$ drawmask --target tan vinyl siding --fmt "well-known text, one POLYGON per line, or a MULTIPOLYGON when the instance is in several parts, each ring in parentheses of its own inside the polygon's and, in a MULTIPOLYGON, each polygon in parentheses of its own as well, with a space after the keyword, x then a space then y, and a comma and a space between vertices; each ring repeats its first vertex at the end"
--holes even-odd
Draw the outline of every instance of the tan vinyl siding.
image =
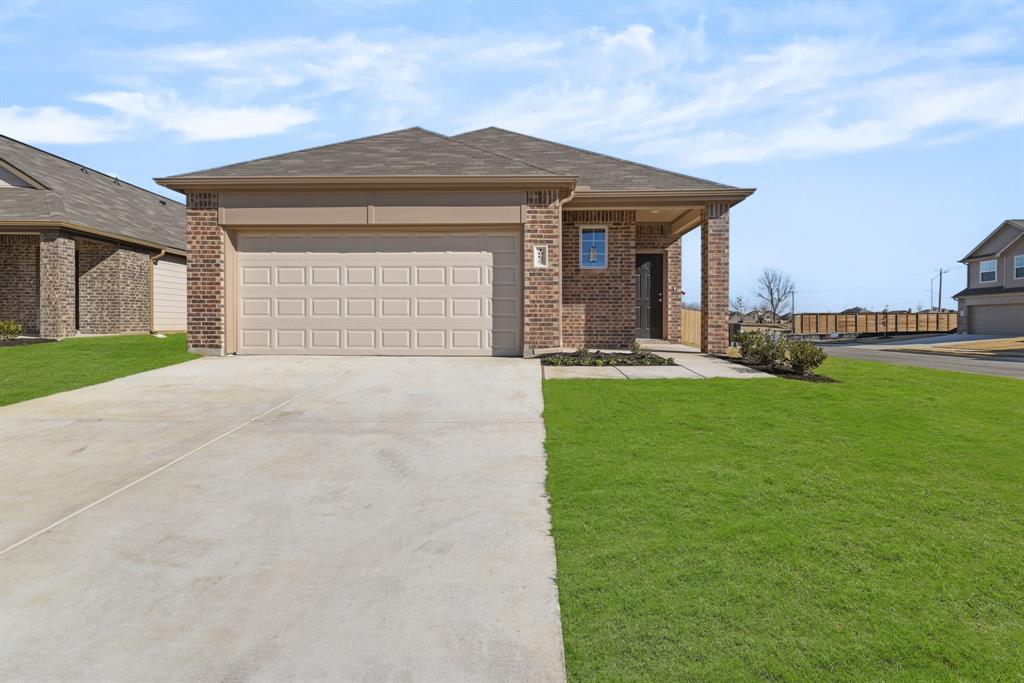
POLYGON ((186 268, 185 259, 166 255, 155 264, 153 272, 153 329, 159 331, 185 330, 187 325, 186 306, 186 268))

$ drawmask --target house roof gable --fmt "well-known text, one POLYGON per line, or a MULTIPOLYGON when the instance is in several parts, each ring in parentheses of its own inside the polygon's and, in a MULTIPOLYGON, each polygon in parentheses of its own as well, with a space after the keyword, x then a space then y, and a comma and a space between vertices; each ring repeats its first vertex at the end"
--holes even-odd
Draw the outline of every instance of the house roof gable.
POLYGON ((960 261, 964 262, 972 259, 998 256, 1024 236, 1024 219, 1007 219, 992 231, 965 256, 960 261))

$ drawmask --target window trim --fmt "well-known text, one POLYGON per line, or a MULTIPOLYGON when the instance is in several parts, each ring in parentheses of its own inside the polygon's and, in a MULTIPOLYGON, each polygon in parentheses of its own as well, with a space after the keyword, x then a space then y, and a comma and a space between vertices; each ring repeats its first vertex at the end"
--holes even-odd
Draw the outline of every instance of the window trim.
POLYGON ((990 284, 998 282, 998 259, 987 259, 985 260, 979 261, 979 284, 990 284), (992 274, 993 272, 993 278, 987 281, 983 279, 983 275, 988 271, 983 270, 984 265, 988 263, 993 264, 992 274))
POLYGON ((1018 269, 1024 269, 1024 254, 1015 254, 1013 258, 1014 279, 1024 279, 1024 274, 1020 275, 1017 274, 1018 269), (1019 267, 1017 264, 1017 259, 1021 259, 1021 264, 1019 267))
POLYGON ((580 225, 578 231, 578 237, 579 247, 577 261, 577 265, 580 270, 584 271, 607 270, 609 261, 609 229, 607 225, 580 225), (604 259, 604 263, 600 265, 587 266, 583 265, 583 234, 584 230, 601 230, 604 234, 604 244, 605 248, 604 259))

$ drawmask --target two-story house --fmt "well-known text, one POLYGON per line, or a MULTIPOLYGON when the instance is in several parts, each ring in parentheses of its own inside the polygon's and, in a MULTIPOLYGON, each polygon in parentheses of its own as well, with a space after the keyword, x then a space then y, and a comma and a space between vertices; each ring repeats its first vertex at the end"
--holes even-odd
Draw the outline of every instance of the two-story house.
POLYGON ((961 331, 975 334, 1024 335, 1024 219, 1011 219, 1003 222, 967 255, 960 261, 967 266, 967 287, 954 296, 959 305, 960 322, 959 327, 961 331))

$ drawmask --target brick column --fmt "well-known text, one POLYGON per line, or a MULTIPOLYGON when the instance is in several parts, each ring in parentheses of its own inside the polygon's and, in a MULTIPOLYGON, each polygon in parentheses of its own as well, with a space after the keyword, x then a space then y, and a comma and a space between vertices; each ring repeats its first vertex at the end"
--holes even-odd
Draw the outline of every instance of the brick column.
POLYGON ((523 298, 524 356, 531 357, 537 349, 557 348, 561 346, 561 209, 556 191, 538 190, 527 192, 527 202, 523 241, 524 275, 523 298), (547 246, 549 264, 545 267, 534 267, 534 246, 547 246))
POLYGON ((727 205, 722 204, 707 204, 706 209, 706 219, 702 227, 701 238, 701 350, 706 353, 724 355, 728 348, 729 256, 729 221, 727 205))
POLYGON ((187 195, 186 225, 188 257, 187 264, 187 311, 188 345, 190 351, 206 355, 223 355, 225 351, 225 256, 224 233, 218 221, 219 194, 194 192, 187 195))
POLYGON ((39 333, 43 338, 59 338, 75 335, 75 300, 76 284, 75 261, 75 244, 73 239, 64 234, 56 232, 45 232, 40 235, 39 252, 39 333))

